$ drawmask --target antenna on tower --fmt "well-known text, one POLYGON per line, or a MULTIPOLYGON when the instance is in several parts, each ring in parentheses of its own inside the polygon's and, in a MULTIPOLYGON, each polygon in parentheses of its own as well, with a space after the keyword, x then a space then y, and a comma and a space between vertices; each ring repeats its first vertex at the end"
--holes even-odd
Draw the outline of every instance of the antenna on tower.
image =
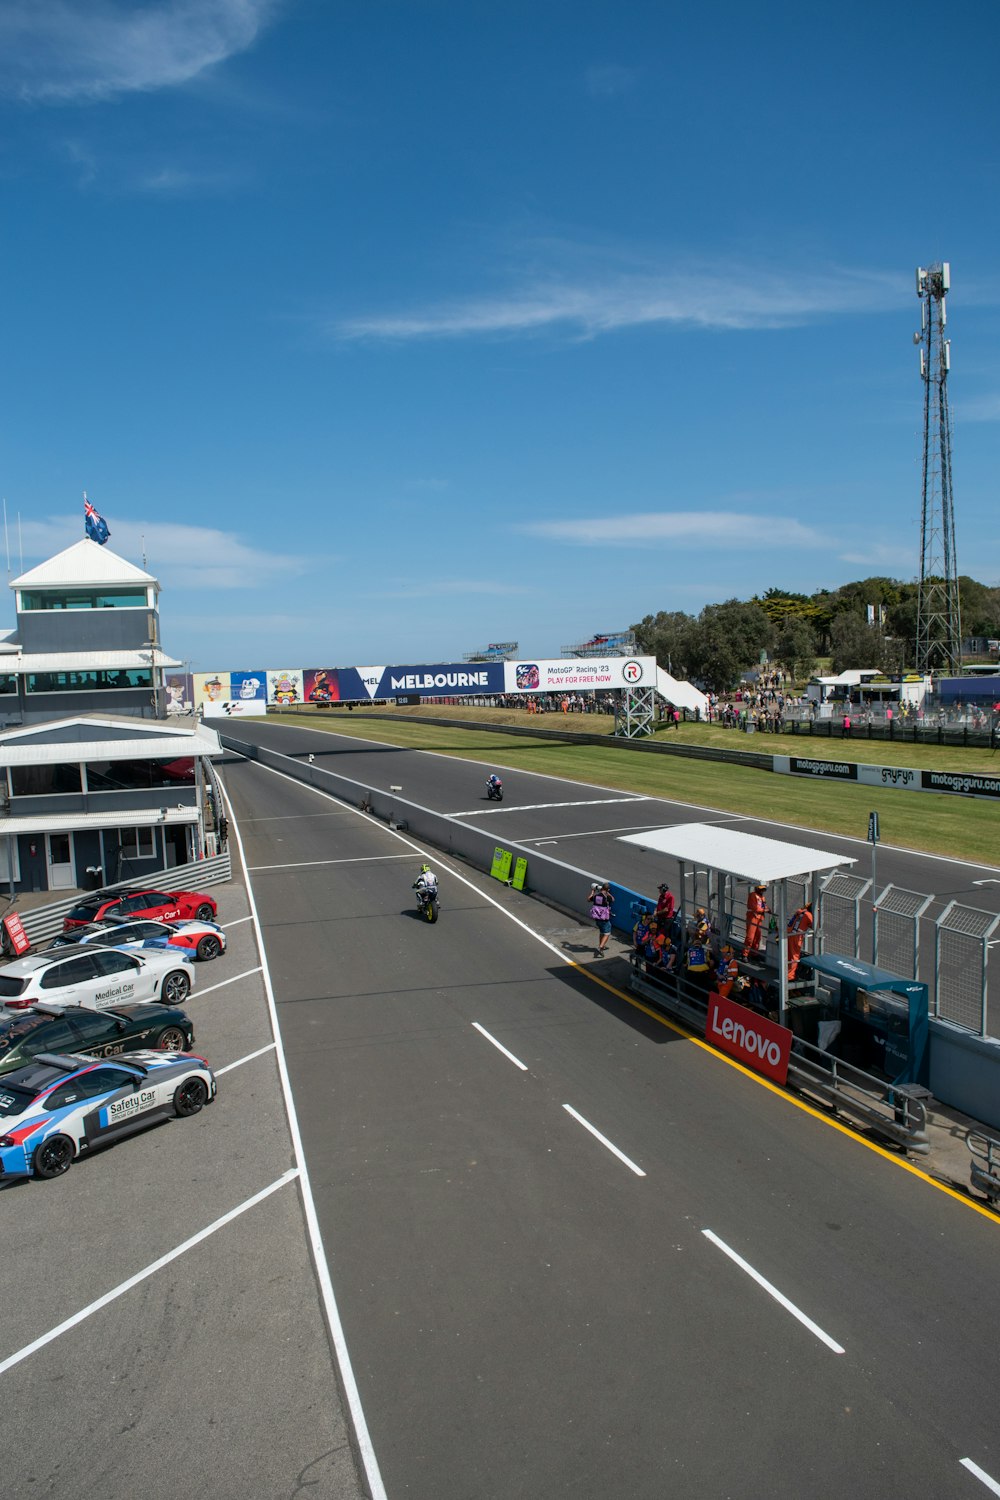
POLYGON ((950 340, 945 339, 946 311, 945 299, 950 287, 950 264, 945 262, 916 271, 916 290, 922 305, 922 328, 913 338, 920 347, 920 374, 924 384, 924 410, 920 568, 916 644, 916 667, 919 672, 943 671, 952 674, 961 674, 961 629, 952 486, 952 430, 946 382, 950 368, 950 340))
POLYGON ((10 554, 8 533, 6 500, 4 496, 2 503, 3 509, 4 534, 7 563, 7 570, 8 584, 10 581, 11 568, 10 561, 10 554))

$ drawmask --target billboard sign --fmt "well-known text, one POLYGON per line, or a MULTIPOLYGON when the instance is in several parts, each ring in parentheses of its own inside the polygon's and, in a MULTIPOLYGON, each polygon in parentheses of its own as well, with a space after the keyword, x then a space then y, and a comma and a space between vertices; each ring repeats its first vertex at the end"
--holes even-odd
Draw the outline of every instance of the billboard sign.
POLYGON ((708 1012, 706 1022, 706 1040, 755 1071, 782 1085, 786 1082, 791 1048, 792 1034, 790 1030, 718 994, 713 993, 708 996, 708 1012))
POLYGON ((267 703, 278 706, 287 706, 302 702, 302 686, 303 674, 302 669, 284 669, 266 672, 267 703))
POLYGON ((247 702, 258 702, 266 705, 267 697, 266 671, 262 669, 254 671, 234 671, 230 672, 231 699, 247 702))
POLYGON ((338 674, 337 668, 322 668, 304 669, 303 689, 305 701, 322 704, 338 702, 340 697, 338 674))
POLYGON ((504 692, 504 664, 490 662, 392 666, 367 666, 340 669, 337 674, 341 701, 418 697, 463 696, 504 692))
POLYGON ((584 690, 612 690, 642 687, 656 687, 656 662, 653 656, 568 658, 509 662, 505 664, 504 692, 558 692, 584 690))
POLYGON ((229 671, 224 672, 193 673, 193 698, 195 707, 214 702, 220 702, 232 696, 229 671))
POLYGON ((267 704, 264 699, 243 698, 218 701, 206 701, 203 710, 205 718, 215 718, 261 716, 266 715, 267 704))

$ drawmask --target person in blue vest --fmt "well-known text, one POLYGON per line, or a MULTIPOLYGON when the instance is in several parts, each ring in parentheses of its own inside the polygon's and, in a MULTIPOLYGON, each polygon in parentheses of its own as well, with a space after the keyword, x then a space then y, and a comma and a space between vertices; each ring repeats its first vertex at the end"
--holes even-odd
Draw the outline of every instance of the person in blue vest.
POLYGON ((685 963, 687 977, 690 983, 703 990, 707 990, 710 984, 712 975, 712 965, 708 942, 707 923, 704 927, 698 926, 689 939, 687 949, 685 963))
POLYGON ((648 908, 641 906, 633 931, 633 944, 636 954, 642 954, 649 935, 650 915, 648 908))

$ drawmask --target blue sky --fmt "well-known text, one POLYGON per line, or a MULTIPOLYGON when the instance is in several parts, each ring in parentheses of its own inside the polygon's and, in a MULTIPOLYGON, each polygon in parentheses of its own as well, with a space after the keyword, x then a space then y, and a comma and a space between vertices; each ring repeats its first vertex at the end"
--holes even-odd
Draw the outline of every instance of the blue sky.
POLYGON ((3 195, 0 468, 15 572, 81 537, 83 489, 111 524, 111 547, 161 579, 163 644, 195 669, 448 660, 498 639, 540 656, 661 609, 686 609, 776 586, 811 590, 879 572, 910 579, 918 570, 922 399, 912 335, 919 322, 913 267, 948 259, 958 567, 987 583, 1000 583, 1000 112, 996 84, 1000 14, 993 0, 888 5, 572 0, 144 0, 5 0, 0 9, 0 189, 3 195))

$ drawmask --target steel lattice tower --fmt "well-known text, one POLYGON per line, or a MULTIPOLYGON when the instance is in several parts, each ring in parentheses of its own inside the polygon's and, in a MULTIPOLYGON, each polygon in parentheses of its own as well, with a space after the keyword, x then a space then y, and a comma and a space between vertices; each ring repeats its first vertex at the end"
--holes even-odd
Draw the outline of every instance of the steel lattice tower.
POLYGON ((961 623, 954 526, 951 453, 951 423, 946 382, 950 366, 950 340, 943 335, 946 324, 946 296, 950 287, 950 268, 947 262, 916 271, 916 289, 922 305, 922 328, 913 341, 920 346, 920 371, 924 386, 924 407, 921 544, 916 645, 917 672, 943 671, 951 675, 961 673, 961 623))

